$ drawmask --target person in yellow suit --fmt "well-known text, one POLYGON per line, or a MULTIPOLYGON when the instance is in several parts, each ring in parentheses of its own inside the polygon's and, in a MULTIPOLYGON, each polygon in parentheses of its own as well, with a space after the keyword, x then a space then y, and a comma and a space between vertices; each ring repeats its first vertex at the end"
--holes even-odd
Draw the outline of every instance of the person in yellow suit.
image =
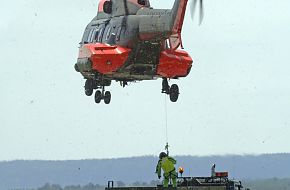
POLYGON ((163 171, 164 181, 163 186, 166 187, 168 187, 168 184, 171 178, 173 188, 174 187, 177 187, 176 178, 177 180, 178 175, 175 169, 176 160, 173 158, 169 156, 164 152, 161 152, 159 156, 159 160, 157 165, 156 168, 156 175, 157 173, 159 180, 161 177, 161 167, 163 171))

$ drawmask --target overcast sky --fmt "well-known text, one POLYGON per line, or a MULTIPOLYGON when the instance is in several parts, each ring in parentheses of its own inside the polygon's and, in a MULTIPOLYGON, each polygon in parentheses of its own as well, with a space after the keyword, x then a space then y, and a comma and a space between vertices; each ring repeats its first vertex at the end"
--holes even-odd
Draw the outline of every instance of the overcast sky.
MULTIPOLYGON (((0 99, 0 160, 29 159, 61 160, 70 159, 108 158, 150 155, 158 155, 163 149, 166 142, 165 123, 165 96, 161 93, 161 80, 134 83, 123 89, 117 82, 108 88, 112 94, 112 103, 108 105, 96 105, 92 97, 85 97, 83 89, 84 81, 79 73, 75 72, 73 67, 78 56, 78 44, 87 23, 95 16, 98 2, 94 0, 52 0, 48 1, 26 0, 2 1, 0 9, 0 48, 1 52, 0 99)), ((199 28, 197 20, 192 21, 188 9, 183 30, 184 47, 196 61, 189 76, 176 81, 170 81, 178 84, 181 92, 179 102, 174 104, 167 100, 168 116, 168 136, 172 155, 205 155, 250 154, 290 152, 290 0, 205 0, 206 14, 203 25, 199 28)), ((150 0, 154 8, 170 8, 173 4, 173 0, 150 0)))

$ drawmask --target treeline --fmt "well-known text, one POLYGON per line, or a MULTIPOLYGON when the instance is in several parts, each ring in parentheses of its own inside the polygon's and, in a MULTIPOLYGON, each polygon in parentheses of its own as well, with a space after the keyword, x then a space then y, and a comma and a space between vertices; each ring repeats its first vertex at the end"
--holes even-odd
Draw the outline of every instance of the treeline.
MULTIPOLYGON (((63 187, 62 186, 58 184, 53 184, 47 183, 41 187, 34 189, 10 189, 13 190, 104 190, 106 186, 101 186, 103 185, 89 183, 89 184, 83 186, 79 185, 71 185, 63 187)), ((155 186, 160 182, 156 180, 152 180, 150 183, 144 182, 140 182, 138 181, 131 184, 127 185, 123 182, 122 181, 118 181, 114 182, 114 186, 117 187, 133 186, 136 187, 155 186)))
MULTIPOLYGON (((271 178, 273 179, 257 180, 253 180, 243 181, 243 184, 245 188, 250 188, 250 190, 290 190, 290 179, 285 179, 271 178)), ((104 186, 96 184, 91 183, 83 186, 79 185, 74 185, 62 187, 60 185, 52 184, 47 183, 41 187, 34 189, 12 189, 15 190, 104 190, 105 188, 104 186)), ((137 187, 148 186, 156 186, 158 183, 158 181, 151 181, 150 183, 142 182, 135 182, 131 184, 126 185, 125 183, 121 181, 117 181, 114 185, 118 187, 131 186, 137 187)))
POLYGON ((100 185, 96 184, 96 185, 91 183, 90 184, 83 186, 78 185, 76 186, 68 186, 62 187, 59 185, 52 184, 51 186, 50 184, 46 184, 42 187, 36 189, 39 190, 104 190, 104 187, 100 185))
POLYGON ((62 187, 61 185, 55 184, 51 184, 47 183, 41 187, 34 189, 24 189, 26 188, 20 189, 10 189, 13 190, 104 190, 105 188, 106 187, 96 184, 89 183, 89 184, 83 186, 79 185, 73 185, 62 187))
POLYGON ((285 179, 271 178, 273 179, 257 180, 245 181, 244 184, 245 187, 250 187, 251 190, 290 190, 290 179, 285 179))
MULTIPOLYGON (((128 184, 138 181, 145 181, 149 182, 153 179, 158 179, 154 172, 158 158, 151 156, 142 157, 96 160, 55 161, 20 161, 0 162, 0 190, 9 190, 14 187, 39 187, 48 182, 64 186, 68 184, 79 184, 83 185, 89 183, 106 185, 107 181, 114 179, 126 182, 128 184)), ((269 154, 271 155, 247 156, 213 156, 203 157, 181 156, 175 156, 178 162, 177 167, 182 166, 185 168, 184 176, 209 176, 211 165, 215 162, 217 171, 228 171, 231 178, 242 179, 270 179, 274 177, 281 179, 290 177, 289 167, 290 169, 290 154, 269 154)))

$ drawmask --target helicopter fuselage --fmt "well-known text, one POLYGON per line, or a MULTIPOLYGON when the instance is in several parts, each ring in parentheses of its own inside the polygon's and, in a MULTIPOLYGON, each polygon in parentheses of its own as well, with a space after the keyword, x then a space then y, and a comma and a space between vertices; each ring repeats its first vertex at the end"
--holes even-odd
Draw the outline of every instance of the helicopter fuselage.
MULTIPOLYGON (((186 77, 190 72, 193 61, 187 52, 178 49, 178 47, 182 47, 181 32, 184 16, 186 10, 187 0, 176 0, 172 9, 154 9, 150 7, 149 0, 100 0, 98 14, 87 26, 80 44, 78 61, 75 65, 75 69, 82 74, 84 78, 91 81, 89 87, 95 89, 110 85, 113 80, 121 82, 125 87, 128 82, 146 80, 151 80, 159 78, 168 79, 176 79, 182 77, 186 77)), ((165 92, 169 95, 169 88, 165 92)))
MULTIPOLYGON (((95 74, 102 75, 108 79, 122 81, 149 80, 162 77, 169 78, 175 78, 184 77, 189 74, 192 64, 192 58, 184 51, 170 48, 170 38, 172 34, 172 10, 162 9, 153 9, 148 7, 140 6, 137 10, 129 15, 122 15, 122 9, 114 15, 110 15, 100 12, 87 26, 80 44, 79 56, 77 66, 79 71, 83 74, 85 78, 93 78, 95 74)), ((135 4, 129 4, 131 7, 135 4)))

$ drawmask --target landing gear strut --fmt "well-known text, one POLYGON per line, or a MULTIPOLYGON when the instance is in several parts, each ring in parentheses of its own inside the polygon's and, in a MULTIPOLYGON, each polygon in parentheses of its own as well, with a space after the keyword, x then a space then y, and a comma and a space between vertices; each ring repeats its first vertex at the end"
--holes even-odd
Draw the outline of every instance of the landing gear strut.
POLYGON ((164 93, 168 95, 169 95, 171 101, 173 102, 177 102, 179 95, 179 88, 177 84, 173 84, 171 87, 169 86, 167 78, 163 78, 162 85, 162 93, 164 93))
POLYGON ((95 103, 99 104, 103 99, 105 103, 106 104, 110 104, 111 100, 111 94, 109 91, 105 91, 105 86, 109 86, 111 85, 111 81, 107 80, 101 80, 87 79, 85 83, 85 94, 88 96, 92 96, 94 89, 102 89, 95 92, 95 98, 94 96, 95 102, 95 103))
POLYGON ((99 104, 101 101, 102 100, 104 100, 105 104, 110 104, 111 100, 111 95, 110 91, 105 91, 105 87, 103 85, 102 87, 102 91, 98 90, 96 91, 95 96, 95 103, 99 104))

